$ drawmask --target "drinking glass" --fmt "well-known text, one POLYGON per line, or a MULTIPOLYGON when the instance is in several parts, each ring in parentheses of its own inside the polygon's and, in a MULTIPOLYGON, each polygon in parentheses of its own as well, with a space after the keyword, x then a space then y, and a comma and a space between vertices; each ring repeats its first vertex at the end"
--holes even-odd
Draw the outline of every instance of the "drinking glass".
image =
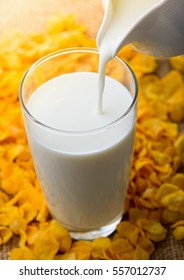
MULTIPOLYGON (((32 65, 25 74, 21 83, 19 95, 27 137, 35 168, 40 183, 49 209, 52 216, 62 225, 69 230, 72 238, 77 239, 93 239, 102 236, 107 236, 115 230, 117 225, 122 219, 129 180, 134 139, 134 135, 136 119, 137 96, 138 92, 136 79, 134 74, 128 65, 117 56, 107 64, 106 71, 106 75, 115 80, 122 85, 122 94, 124 94, 124 88, 128 90, 132 98, 129 108, 119 117, 112 122, 100 127, 94 129, 76 130, 59 129, 56 127, 51 127, 47 122, 41 121, 30 112, 29 106, 29 100, 41 86, 53 79, 66 74, 80 72, 94 73, 98 74, 99 53, 96 49, 80 48, 74 48, 58 51, 50 54, 42 58, 32 65)), ((53 114, 49 110, 47 114, 53 114)), ((94 86, 89 84, 89 87, 94 86)))

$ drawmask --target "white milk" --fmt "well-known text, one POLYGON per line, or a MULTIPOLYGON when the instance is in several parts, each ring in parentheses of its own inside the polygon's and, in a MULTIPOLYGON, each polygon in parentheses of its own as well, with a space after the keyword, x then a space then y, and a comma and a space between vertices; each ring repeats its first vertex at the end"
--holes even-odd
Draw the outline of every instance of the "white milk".
POLYGON ((122 215, 124 198, 125 198, 129 179, 130 165, 133 143, 135 116, 135 111, 131 110, 124 118, 120 120, 114 125, 106 126, 118 119, 125 113, 132 103, 132 98, 127 89, 123 87, 120 83, 106 76, 106 80, 103 103, 103 114, 97 114, 96 110, 98 87, 97 83, 98 77, 98 73, 78 73, 66 74, 53 79, 44 84, 36 90, 29 100, 26 106, 33 117, 44 125, 34 122, 28 117, 26 126, 33 157, 39 178, 41 182, 51 213, 64 225, 71 230, 93 230, 110 223, 116 220, 120 221, 122 215), (46 126, 56 128, 53 130, 46 126))
POLYGON ((108 10, 106 10, 107 14, 105 15, 101 26, 97 35, 97 43, 98 49, 100 53, 99 72, 99 91, 98 112, 101 113, 102 111, 102 97, 104 85, 105 81, 104 80, 105 70, 107 62, 115 56, 120 49, 128 43, 132 43, 131 38, 128 37, 129 32, 139 19, 142 16, 146 13, 156 4, 161 0, 105 0, 104 3, 108 2, 108 10), (127 37, 129 41, 127 41, 127 37))
POLYGON ((151 10, 154 5, 158 4, 162 0, 108 0, 103 2, 109 2, 109 7, 108 16, 105 16, 102 23, 97 36, 97 42, 98 48, 102 54, 108 56, 108 60, 117 54, 118 50, 128 43, 132 43, 131 39, 128 35, 131 30, 136 24, 140 18, 144 16, 149 10, 151 10))

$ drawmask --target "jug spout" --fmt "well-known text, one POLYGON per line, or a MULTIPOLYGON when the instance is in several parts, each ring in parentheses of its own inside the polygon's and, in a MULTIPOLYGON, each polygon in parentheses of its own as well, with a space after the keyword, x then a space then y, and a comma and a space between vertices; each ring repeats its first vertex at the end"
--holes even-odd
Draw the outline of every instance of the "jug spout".
POLYGON ((138 50, 143 53, 159 57, 167 57, 180 55, 184 54, 184 1, 182 0, 137 0, 135 5, 135 0, 102 0, 105 7, 105 12, 103 20, 97 36, 97 45, 99 49, 104 47, 105 44, 109 44, 109 48, 111 48, 111 56, 114 57, 121 48, 127 44, 131 44, 138 50))

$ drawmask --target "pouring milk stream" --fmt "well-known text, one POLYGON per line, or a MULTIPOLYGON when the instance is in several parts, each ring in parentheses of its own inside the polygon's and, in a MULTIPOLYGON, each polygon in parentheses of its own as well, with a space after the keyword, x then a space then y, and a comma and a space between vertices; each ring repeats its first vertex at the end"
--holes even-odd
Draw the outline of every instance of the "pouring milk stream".
POLYGON ((123 46, 130 43, 140 51, 146 54, 161 57, 165 57, 181 55, 184 53, 184 0, 106 0, 102 0, 105 10, 104 17, 101 26, 97 35, 97 45, 100 53, 99 74, 99 89, 98 112, 102 114, 102 97, 105 81, 105 68, 108 61, 114 57, 123 46))

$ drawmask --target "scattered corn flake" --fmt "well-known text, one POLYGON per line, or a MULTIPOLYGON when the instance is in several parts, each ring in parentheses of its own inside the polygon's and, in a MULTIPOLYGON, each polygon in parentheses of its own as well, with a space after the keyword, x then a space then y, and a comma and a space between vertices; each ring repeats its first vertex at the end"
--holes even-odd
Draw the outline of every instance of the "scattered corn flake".
POLYGON ((19 236, 20 234, 19 247, 22 248, 26 246, 27 238, 27 234, 25 230, 20 229, 19 236))
POLYGON ((59 243, 59 251, 63 253, 69 250, 71 246, 72 240, 70 236, 68 231, 61 225, 55 220, 51 220, 49 227, 49 228, 56 238, 59 243))
POLYGON ((161 203, 169 209, 173 211, 180 212, 178 213, 184 214, 184 191, 180 190, 179 190, 172 193, 166 195, 161 199, 161 203))
POLYGON ((42 205, 45 201, 44 197, 42 192, 41 192, 37 189, 34 186, 30 181, 25 181, 24 183, 23 181, 22 189, 24 192, 24 196, 20 199, 20 203, 22 204, 28 202, 31 204, 34 209, 38 211, 42 205))
POLYGON ((176 91, 176 93, 172 95, 172 97, 168 99, 167 103, 168 109, 168 115, 171 121, 176 122, 182 122, 184 119, 184 85, 183 88, 180 89, 176 91))
POLYGON ((161 223, 153 220, 149 220, 141 219, 143 220, 139 220, 138 223, 137 223, 140 228, 145 232, 145 236, 151 240, 155 242, 158 242, 164 240, 166 236, 167 232, 167 230, 163 227, 161 223))
POLYGON ((0 225, 6 226, 10 226, 12 222, 15 218, 20 217, 20 215, 18 207, 14 206, 10 206, 5 204, 6 205, 1 206, 0 211, 0 225))
MULTIPOLYGON (((163 96, 165 99, 165 94, 162 89, 162 83, 161 79, 157 76, 152 74, 148 75, 145 75, 140 81, 140 88, 141 94, 142 94, 144 98, 144 103, 147 99, 149 101, 154 100, 158 100, 158 98, 162 98, 163 96)), ((152 109, 152 107, 149 108, 152 109)))
POLYGON ((11 230, 8 228, 4 226, 0 226, 0 245, 5 244, 10 240, 13 234, 11 230))
POLYGON ((149 185, 149 181, 144 178, 143 178, 140 176, 136 176, 135 181, 136 189, 138 193, 143 193, 149 185))
POLYGON ((148 219, 152 220, 157 221, 159 222, 161 219, 161 209, 155 209, 157 210, 150 211, 148 217, 148 219))
POLYGON ((129 63, 132 68, 135 72, 136 73, 137 71, 143 73, 150 73, 154 72, 157 68, 158 65, 156 59, 150 56, 147 56, 140 53, 136 53, 133 57, 129 63))
POLYGON ((2 191, 0 191, 0 206, 7 202, 8 202, 9 198, 7 194, 2 191))
POLYGON ((96 239, 92 242, 91 249, 91 254, 94 259, 104 259, 104 254, 106 253, 104 253, 110 246, 111 242, 109 238, 105 237, 100 237, 96 239))
POLYGON ((28 248, 26 247, 22 247, 24 248, 16 248, 12 249, 10 253, 9 254, 9 259, 12 260, 35 260, 37 259, 34 255, 32 251, 28 248))
POLYGON ((172 177, 171 182, 171 183, 177 186, 182 190, 184 191, 184 174, 182 173, 177 173, 172 177))
POLYGON ((16 195, 15 193, 15 196, 10 199, 9 200, 6 204, 6 206, 13 206, 17 204, 22 197, 23 197, 24 193, 21 189, 16 195))
POLYGON ((110 249, 111 253, 114 258, 114 259, 121 260, 129 260, 133 259, 134 251, 134 247, 127 239, 123 238, 120 238, 112 240, 110 247, 110 249))
POLYGON ((113 252, 112 252, 110 247, 106 247, 103 252, 104 261, 105 260, 113 260, 114 258, 113 252))
POLYGON ((176 156, 174 157, 173 158, 172 167, 171 178, 175 173, 176 175, 176 171, 177 173, 181 167, 182 169, 182 161, 180 156, 176 156))
POLYGON ((37 211, 35 210, 36 209, 31 206, 33 205, 28 202, 26 202, 24 203, 21 205, 20 204, 19 210, 20 208, 20 212, 23 218, 26 222, 27 224, 34 220, 37 214, 37 211))
POLYGON ((130 60, 137 52, 131 47, 133 46, 127 45, 125 47, 121 49, 118 53, 118 56, 125 58, 123 59, 127 59, 130 60))
POLYGON ((153 185, 158 186, 162 185, 161 184, 161 181, 156 171, 153 171, 149 177, 151 183, 153 183, 153 185))
POLYGON ((19 215, 15 216, 14 215, 11 219, 11 222, 9 226, 13 233, 16 234, 20 234, 21 231, 26 231, 26 226, 27 226, 26 222, 22 216, 21 215, 20 213, 19 215))
POLYGON ((176 149, 184 165, 184 133, 182 134, 176 139, 175 144, 176 149))
POLYGON ((176 92, 175 91, 181 88, 183 88, 183 78, 181 73, 180 73, 176 70, 172 70, 165 75, 162 79, 163 86, 166 92, 168 92, 168 95, 166 96, 171 96, 171 95, 176 92))
POLYGON ((170 60, 171 66, 175 69, 181 72, 182 73, 184 73, 184 56, 178 56, 176 57, 171 57, 170 60))
POLYGON ((179 226, 184 226, 184 219, 179 221, 178 221, 171 226, 171 228, 175 228, 179 226))
POLYGON ((121 236, 124 238, 128 239, 133 245, 136 245, 137 243, 138 238, 139 234, 139 228, 135 225, 132 224, 128 221, 122 221, 117 227, 117 231, 120 235, 121 236))
POLYGON ((162 166, 171 162, 172 160, 172 158, 167 154, 163 152, 159 151, 157 151, 153 150, 152 152, 152 156, 156 164, 158 164, 162 166))
POLYGON ((154 252, 155 248, 153 242, 148 238, 144 236, 139 236, 137 244, 141 247, 150 255, 154 252))
POLYGON ((36 235, 37 235, 38 231, 38 226, 34 224, 30 224, 32 225, 27 225, 26 231, 27 239, 27 244, 28 248, 30 244, 31 246, 34 240, 36 235))
POLYGON ((133 257, 134 260, 148 260, 150 258, 150 254, 145 250, 138 244, 137 246, 136 244, 136 246, 133 257))
POLYGON ((154 199, 152 200, 147 199, 142 197, 143 196, 135 196, 134 199, 134 201, 137 206, 138 207, 147 209, 155 211, 154 210, 156 206, 157 208, 157 204, 154 199))
POLYGON ((23 150, 24 152, 25 146, 20 144, 18 145, 13 145, 8 149, 7 153, 7 157, 10 161, 14 161, 18 156, 20 156, 21 153, 22 155, 23 150))
POLYGON ((33 254, 35 255, 37 259, 42 260, 52 260, 57 253, 60 245, 55 236, 50 230, 46 229, 45 230, 43 229, 44 230, 40 230, 34 235, 36 235, 34 238, 34 242, 32 242, 31 246, 33 254))
POLYGON ((184 219, 184 214, 180 213, 176 211, 173 211, 167 208, 164 208, 161 213, 161 221, 165 224, 172 224, 182 219, 184 219))
POLYGON ((67 258, 65 259, 68 259, 68 255, 69 253, 71 257, 71 254, 74 254, 76 260, 87 260, 91 259, 91 242, 89 241, 79 240, 81 241, 75 241, 72 245, 72 246, 68 252, 64 254, 64 260, 66 255, 67 258))
POLYGON ((24 171, 20 168, 13 162, 6 161, 8 162, 4 163, 2 167, 1 168, 1 179, 2 181, 1 186, 2 190, 6 192, 7 194, 14 195, 18 193, 21 189, 21 187, 23 183, 26 179, 24 176, 24 171))
POLYGON ((135 170, 138 171, 143 168, 145 167, 149 167, 148 168, 150 167, 148 166, 153 167, 154 163, 153 163, 152 159, 148 158, 143 158, 145 157, 141 158, 137 161, 135 163, 135 170))
POLYGON ((165 183, 161 185, 157 192, 156 197, 157 201, 161 202, 162 200, 165 196, 175 192, 179 190, 179 189, 176 185, 169 183, 165 183))
POLYGON ((146 219, 148 216, 148 211, 146 209, 142 209, 135 207, 136 208, 132 207, 129 211, 129 220, 131 223, 136 224, 138 220, 142 219, 146 219))
POLYGON ((177 240, 183 240, 184 238, 184 224, 183 226, 179 226, 173 229, 175 230, 172 231, 173 237, 177 240))
POLYGON ((40 205, 40 210, 39 208, 38 213, 36 217, 36 220, 40 222, 46 222, 46 221, 48 218, 49 214, 49 210, 47 205, 45 201, 41 204, 43 205, 40 205))

